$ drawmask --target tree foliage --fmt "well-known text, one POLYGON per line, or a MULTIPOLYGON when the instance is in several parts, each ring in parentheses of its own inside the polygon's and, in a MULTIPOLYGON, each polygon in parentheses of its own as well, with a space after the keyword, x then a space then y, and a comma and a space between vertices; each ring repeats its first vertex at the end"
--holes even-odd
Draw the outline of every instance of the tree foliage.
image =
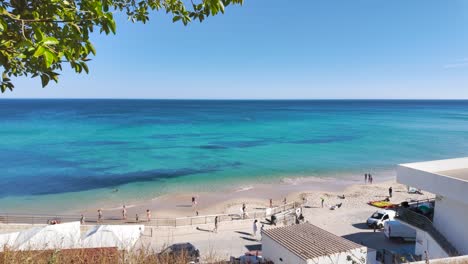
POLYGON ((87 60, 97 53, 89 38, 91 33, 98 30, 102 33, 108 34, 116 32, 116 24, 114 18, 114 12, 124 12, 132 22, 148 22, 150 11, 162 11, 172 15, 173 22, 180 22, 186 25, 190 22, 196 20, 202 22, 205 18, 224 12, 224 8, 231 4, 242 4, 244 0, 191 0, 190 2, 182 0, 4 0, 0 0, 0 64, 2 72, 0 88, 2 92, 13 89, 12 76, 23 76, 40 77, 43 87, 47 86, 50 80, 57 82, 63 64, 68 63, 77 73, 88 72, 87 60))

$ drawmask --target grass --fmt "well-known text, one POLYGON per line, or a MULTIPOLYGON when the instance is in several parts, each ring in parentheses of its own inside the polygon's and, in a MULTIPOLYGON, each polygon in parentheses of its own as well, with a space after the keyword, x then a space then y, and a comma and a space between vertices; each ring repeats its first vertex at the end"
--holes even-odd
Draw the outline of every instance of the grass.
MULTIPOLYGON (((164 255, 156 254, 146 249, 142 249, 130 252, 126 251, 120 251, 115 248, 74 249, 58 250, 37 250, 13 251, 6 248, 0 254, 0 264, 60 264, 64 263, 81 264, 185 264, 190 262, 190 258, 188 254, 168 255, 164 255)), ((202 259, 202 263, 226 263, 218 259, 214 254, 202 259)))

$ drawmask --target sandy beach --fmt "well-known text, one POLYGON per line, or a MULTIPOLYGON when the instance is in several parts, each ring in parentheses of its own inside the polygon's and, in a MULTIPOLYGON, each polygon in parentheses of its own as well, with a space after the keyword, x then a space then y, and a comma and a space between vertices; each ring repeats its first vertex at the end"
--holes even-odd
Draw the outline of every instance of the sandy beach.
MULTIPOLYGON (((406 201, 434 198, 432 193, 415 194, 407 193, 407 186, 396 183, 394 178, 383 181, 365 185, 363 181, 357 182, 341 189, 329 190, 311 190, 302 192, 290 193, 287 199, 291 200, 305 197, 307 201, 303 207, 303 213, 305 220, 326 230, 336 235, 341 236, 374 249, 384 248, 401 252, 410 252, 414 250, 414 243, 406 244, 386 239, 381 230, 374 231, 365 224, 366 219, 379 208, 366 204, 372 200, 381 200, 388 197, 388 188, 393 187, 393 194, 389 201, 397 204, 406 201), (330 211, 330 206, 342 203, 341 207, 330 211), (325 199, 323 209, 321 205, 321 198, 325 199), (337 197, 344 195, 345 199, 337 197)), ((234 256, 239 256, 249 250, 260 247, 260 236, 256 237, 249 235, 252 231, 252 225, 253 217, 246 220, 225 223, 221 222, 217 233, 212 232, 212 224, 173 228, 155 228, 153 236, 142 240, 143 245, 149 245, 156 250, 160 250, 171 243, 190 242, 200 249, 203 256, 210 256, 215 252, 217 257, 224 259, 234 256)), ((217 213, 238 213, 241 205, 241 201, 245 201, 248 208, 266 208, 268 200, 246 198, 242 200, 232 200, 204 209, 207 213, 218 209, 217 213)), ((269 225, 262 219, 257 219, 265 224, 265 229, 275 227, 269 225)), ((281 200, 275 200, 274 204, 281 203, 281 200)))
MULTIPOLYGON (((394 192, 393 200, 400 201, 411 199, 424 199, 427 195, 414 195, 405 193, 406 187, 395 183, 395 173, 391 170, 374 175, 374 181, 372 185, 364 183, 364 177, 360 175, 350 175, 346 177, 335 178, 329 177, 315 177, 285 178, 278 182, 267 184, 258 184, 235 186, 230 191, 200 193, 172 194, 156 197, 150 200, 146 200, 126 205, 129 217, 133 217, 137 214, 144 216, 147 209, 151 210, 153 218, 166 218, 194 216, 198 213, 200 215, 227 214, 238 214, 243 204, 247 206, 247 211, 263 210, 269 206, 269 199, 273 199, 273 206, 278 206, 284 204, 284 198, 287 202, 300 201, 306 196, 308 206, 314 207, 319 206, 321 196, 325 199, 324 206, 330 206, 339 203, 343 203, 342 208, 355 209, 366 205, 367 201, 383 199, 388 195, 388 188, 392 185, 394 192), (196 197, 197 205, 192 207, 191 198, 196 197), (346 199, 339 199, 337 195, 345 195, 346 199)), ((106 217, 120 217, 123 205, 111 204, 101 208, 106 217)), ((74 212, 70 212, 75 214, 82 213, 89 217, 93 217, 98 208, 90 207, 85 210, 74 212)))

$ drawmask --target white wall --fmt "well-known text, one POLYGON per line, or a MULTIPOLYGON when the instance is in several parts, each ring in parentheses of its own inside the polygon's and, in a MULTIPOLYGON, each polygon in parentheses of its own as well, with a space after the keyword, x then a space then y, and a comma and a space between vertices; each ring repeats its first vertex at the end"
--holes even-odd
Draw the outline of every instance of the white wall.
POLYGON ((362 247, 345 252, 335 254, 328 256, 321 257, 308 260, 307 264, 351 264, 353 260, 358 262, 357 263, 369 264, 373 264, 375 261, 375 250, 372 255, 373 255, 374 262, 368 262, 367 249, 366 247, 362 247), (350 256, 353 258, 350 260, 348 260, 348 256, 350 256))
POLYGON ((428 258, 430 259, 443 258, 449 257, 448 256, 445 252, 431 236, 424 231, 419 229, 416 229, 417 231, 415 247, 415 254, 417 255, 421 255, 423 260, 425 257, 425 251, 429 252, 428 253, 428 258))
POLYGON ((463 255, 468 254, 468 205, 448 198, 449 197, 437 197, 435 206, 433 223, 437 230, 442 233, 451 244, 463 255))
POLYGON ((306 264, 307 262, 274 241, 266 235, 262 235, 262 256, 264 259, 273 261, 276 264, 306 264), (282 261, 279 260, 282 259, 282 261))
POLYGON ((369 252, 369 257, 368 254, 368 249, 365 247, 355 249, 345 252, 335 254, 328 256, 311 259, 306 261, 298 257, 298 256, 274 241, 265 234, 262 238, 262 256, 264 259, 273 261, 276 264, 349 264, 353 261, 347 261, 349 255, 355 260, 359 260, 358 263, 375 264, 376 252, 374 251, 369 252), (281 262, 280 257, 282 260, 281 262))

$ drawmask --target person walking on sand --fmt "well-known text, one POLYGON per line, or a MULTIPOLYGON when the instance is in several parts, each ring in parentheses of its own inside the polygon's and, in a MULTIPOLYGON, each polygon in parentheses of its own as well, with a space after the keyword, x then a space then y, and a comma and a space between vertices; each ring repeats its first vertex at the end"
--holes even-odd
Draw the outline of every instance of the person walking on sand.
POLYGON ((257 222, 259 221, 255 220, 254 219, 253 226, 253 237, 257 237, 256 236, 258 226, 257 228, 257 222))
POLYGON ((136 223, 140 222, 139 221, 139 216, 140 215, 136 214, 135 219, 136 219, 136 223))
POLYGON ((284 205, 286 205, 287 201, 285 196, 283 200, 284 205))
POLYGON ((123 220, 127 220, 127 210, 125 205, 123 205, 122 214, 122 218, 123 220))
POLYGON ((81 213, 80 224, 84 225, 85 223, 85 216, 82 214, 81 213))
POLYGON ((371 185, 373 182, 373 178, 371 174, 368 174, 368 181, 371 185))
POLYGON ((392 187, 390 187, 388 191, 389 192, 389 196, 391 199, 392 195, 392 187))
POLYGON ((216 216, 214 220, 214 228, 213 232, 217 233, 218 225, 218 216, 216 216))
POLYGON ((270 207, 271 209, 273 206, 272 202, 272 198, 269 199, 270 207))
POLYGON ((368 179, 368 175, 366 172, 365 174, 365 184, 367 184, 368 179))
POLYGON ((321 206, 323 209, 324 205, 324 198, 323 197, 319 198, 321 199, 321 206))
POLYGON ((150 222, 151 220, 151 211, 148 209, 146 210, 147 222, 150 222))
POLYGON ((242 218, 244 219, 246 215, 246 207, 245 203, 243 203, 242 208, 242 218))
POLYGON ((193 208, 196 204, 196 200, 195 196, 192 196, 192 206, 193 208))
POLYGON ((101 223, 103 218, 102 210, 100 209, 98 209, 98 223, 101 223))

